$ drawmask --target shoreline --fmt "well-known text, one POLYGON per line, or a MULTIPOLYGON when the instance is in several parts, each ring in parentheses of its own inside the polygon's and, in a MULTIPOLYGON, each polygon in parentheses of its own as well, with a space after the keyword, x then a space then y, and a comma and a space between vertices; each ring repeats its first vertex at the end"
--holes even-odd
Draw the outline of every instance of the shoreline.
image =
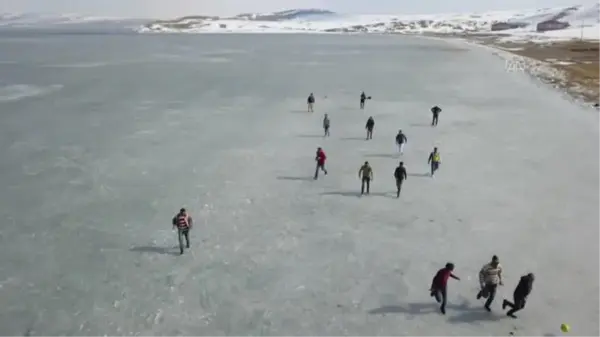
POLYGON ((600 42, 596 40, 581 40, 577 39, 556 41, 538 42, 527 41, 523 42, 507 42, 499 41, 503 36, 466 36, 455 36, 456 39, 475 46, 486 48, 506 62, 506 70, 513 72, 524 72, 546 84, 554 87, 570 98, 586 106, 597 106, 600 98, 599 63, 599 48, 600 42))

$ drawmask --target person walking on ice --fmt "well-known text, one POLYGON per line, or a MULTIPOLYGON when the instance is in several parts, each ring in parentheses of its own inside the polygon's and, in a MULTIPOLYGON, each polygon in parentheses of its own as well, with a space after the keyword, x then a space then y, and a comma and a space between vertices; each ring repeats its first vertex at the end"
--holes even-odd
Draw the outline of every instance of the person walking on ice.
POLYGON ((307 100, 308 110, 308 112, 314 112, 313 108, 315 103, 315 98, 313 94, 314 93, 310 93, 310 94, 307 100))
POLYGON ((371 115, 367 121, 367 122, 365 127, 367 131, 367 140, 372 139, 372 136, 375 123, 373 118, 371 115))
POLYGON ((455 267, 453 263, 447 263, 445 267, 439 270, 434 277, 430 289, 430 296, 435 298, 437 302, 441 304, 440 309, 441 313, 444 314, 446 313, 445 309, 447 302, 447 283, 450 277, 459 281, 461 279, 452 273, 455 267))
POLYGON ((437 106, 432 107, 431 110, 433 116, 432 117, 432 121, 431 126, 437 126, 440 112, 442 111, 442 109, 436 105, 437 106))
POLYGON ((495 298, 497 290, 498 285, 503 285, 502 274, 502 267, 499 262, 499 258, 495 254, 489 263, 485 264, 481 269, 479 273, 479 278, 481 290, 477 293, 477 300, 483 297, 487 299, 484 306, 487 311, 491 311, 491 305, 495 298))
POLYGON ((366 100, 367 100, 367 97, 364 91, 363 91, 360 96, 360 108, 361 110, 364 109, 366 100))
POLYGON ((504 310, 507 306, 511 308, 507 313, 507 316, 514 318, 518 318, 513 314, 521 310, 525 307, 525 305, 528 297, 532 290, 533 283, 535 278, 533 273, 530 273, 521 277, 519 282, 514 291, 513 296, 513 302, 512 303, 505 299, 503 301, 502 307, 504 310))
POLYGON ((435 172, 439 169, 439 166, 441 162, 441 159, 440 154, 437 147, 434 147, 433 152, 430 153, 428 160, 428 164, 430 165, 431 171, 431 177, 434 177, 435 172))
POLYGON ((186 243, 185 247, 189 249, 190 247, 189 231, 191 230, 192 226, 192 218, 187 212, 185 208, 181 208, 179 212, 172 220, 173 229, 177 229, 178 233, 178 239, 180 251, 181 256, 184 252, 184 248, 183 239, 185 238, 186 243))
POLYGON ((371 167, 368 162, 369 161, 365 161, 365 162, 361 167, 359 170, 358 175, 361 180, 361 194, 362 196, 365 192, 365 185, 366 187, 366 194, 370 194, 370 183, 373 179, 373 171, 371 167))
POLYGON ((330 121, 327 114, 325 114, 324 117, 323 121, 324 137, 326 137, 330 136, 329 130, 330 126, 330 121))
POLYGON ((397 190, 397 198, 399 198, 403 182, 407 178, 407 174, 406 169, 403 162, 400 162, 398 167, 395 169, 394 174, 397 190))
POLYGON ((327 171, 325 167, 326 155, 322 148, 320 146, 317 150, 315 160, 317 163, 314 177, 314 181, 318 179, 318 176, 319 170, 323 171, 325 175, 328 175, 327 171))
POLYGON ((404 149, 404 147, 407 142, 407 137, 403 134, 402 130, 399 130, 398 134, 397 134, 395 139, 399 149, 399 152, 402 156, 404 149))

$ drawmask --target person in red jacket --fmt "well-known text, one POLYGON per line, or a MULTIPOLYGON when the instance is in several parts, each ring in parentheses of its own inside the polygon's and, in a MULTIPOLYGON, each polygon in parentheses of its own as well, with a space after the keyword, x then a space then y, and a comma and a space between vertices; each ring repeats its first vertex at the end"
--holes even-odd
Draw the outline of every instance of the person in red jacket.
POLYGON ((325 153, 320 146, 317 150, 316 155, 315 162, 316 160, 317 164, 315 172, 314 179, 317 180, 318 178, 319 169, 323 171, 325 175, 327 175, 327 171, 325 168, 325 166, 326 157, 325 153))
POLYGON ((460 278, 456 276, 452 273, 454 269, 454 263, 447 263, 445 267, 439 270, 434 277, 432 283, 430 291, 430 296, 434 297, 439 304, 441 301, 440 311, 444 314, 446 313, 445 309, 447 302, 447 282, 450 277, 460 281, 460 278))

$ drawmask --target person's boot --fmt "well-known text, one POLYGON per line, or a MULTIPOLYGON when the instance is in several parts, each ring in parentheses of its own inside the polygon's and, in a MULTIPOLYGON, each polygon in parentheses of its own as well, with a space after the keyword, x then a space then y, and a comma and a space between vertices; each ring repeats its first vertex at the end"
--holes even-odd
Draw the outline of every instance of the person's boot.
POLYGON ((441 313, 445 315, 446 313, 446 311, 444 307, 443 306, 441 307, 440 308, 441 313))
POLYGON ((484 308, 489 312, 491 312, 492 311, 490 307, 487 305, 485 305, 484 308))
POLYGON ((506 308, 508 301, 505 299, 504 298, 502 305, 502 309, 504 310, 506 308))

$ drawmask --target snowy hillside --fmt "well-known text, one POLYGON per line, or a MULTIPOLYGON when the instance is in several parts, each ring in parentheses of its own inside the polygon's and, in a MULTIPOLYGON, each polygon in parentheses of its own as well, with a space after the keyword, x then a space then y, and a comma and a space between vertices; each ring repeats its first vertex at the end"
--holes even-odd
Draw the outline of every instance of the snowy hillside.
MULTIPOLYGON (((509 23, 518 25, 518 31, 535 32, 538 23, 548 20, 556 20, 568 23, 570 27, 579 27, 583 25, 593 27, 597 39, 598 15, 599 7, 596 3, 588 6, 581 5, 569 7, 549 8, 514 11, 499 11, 465 14, 455 13, 427 15, 344 15, 322 10, 294 10, 269 14, 244 14, 228 18, 201 16, 189 16, 172 20, 164 20, 148 23, 139 28, 139 32, 179 33, 228 32, 261 32, 278 33, 285 32, 337 32, 392 33, 417 34, 424 33, 447 34, 480 33, 492 32, 492 24, 509 23)), ((510 34, 514 29, 500 31, 510 34)))
POLYGON ((0 27, 23 27, 56 25, 77 24, 107 22, 120 22, 127 21, 127 19, 110 17, 94 17, 75 14, 66 14, 60 15, 36 13, 0 13, 0 27))

